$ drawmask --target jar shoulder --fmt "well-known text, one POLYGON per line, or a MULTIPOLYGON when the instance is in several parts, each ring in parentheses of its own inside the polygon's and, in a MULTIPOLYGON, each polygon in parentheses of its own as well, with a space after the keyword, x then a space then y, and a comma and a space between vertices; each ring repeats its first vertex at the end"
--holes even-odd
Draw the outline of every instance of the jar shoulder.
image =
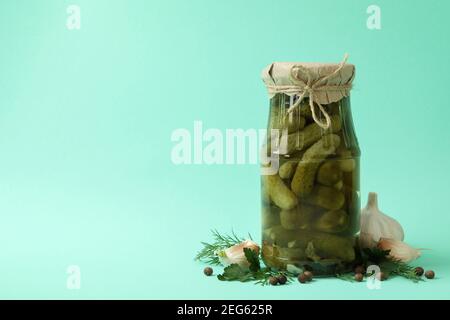
MULTIPOLYGON (((333 134, 339 137, 339 153, 330 157, 345 157, 359 157, 361 153, 353 122, 349 97, 344 98, 339 101, 323 105, 323 109, 330 118, 330 124, 328 129, 324 129, 320 124, 326 122, 326 117, 315 104, 315 118, 307 97, 295 108, 288 113, 289 108, 296 102, 295 97, 282 94, 277 94, 271 99, 269 117, 267 128, 271 135, 267 136, 273 140, 273 131, 275 130, 277 139, 276 143, 279 147, 277 153, 284 155, 294 155, 299 152, 304 151, 318 141, 328 135, 333 134)), ((269 141, 269 145, 273 145, 273 141, 269 141)))

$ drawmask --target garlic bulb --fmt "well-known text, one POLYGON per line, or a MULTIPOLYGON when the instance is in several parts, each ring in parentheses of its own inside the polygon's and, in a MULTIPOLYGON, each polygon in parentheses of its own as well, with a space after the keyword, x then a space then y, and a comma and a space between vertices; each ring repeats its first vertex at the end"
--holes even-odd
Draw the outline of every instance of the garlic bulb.
POLYGON ((378 244, 378 248, 385 250, 390 250, 389 257, 394 260, 403 262, 407 263, 418 258, 421 254, 420 250, 413 248, 407 244, 401 241, 392 239, 381 238, 378 244))
POLYGON ((404 237, 404 231, 400 224, 394 219, 386 215, 379 210, 378 205, 377 194, 373 192, 369 192, 368 201, 366 207, 362 209, 361 214, 360 244, 362 248, 374 248, 380 239, 381 238, 386 238, 403 241, 404 237))
POLYGON ((238 264, 242 266, 248 266, 249 264, 246 257, 245 258, 244 248, 249 248, 259 254, 259 246, 254 242, 250 240, 245 240, 245 241, 230 247, 224 250, 217 252, 220 262, 225 266, 232 264, 238 264))

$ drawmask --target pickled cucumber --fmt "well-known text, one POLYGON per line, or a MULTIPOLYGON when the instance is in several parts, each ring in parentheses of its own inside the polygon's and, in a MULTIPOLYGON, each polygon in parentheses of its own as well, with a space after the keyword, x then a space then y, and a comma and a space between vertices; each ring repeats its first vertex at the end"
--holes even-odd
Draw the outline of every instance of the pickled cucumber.
POLYGON ((331 121, 330 128, 326 130, 322 129, 318 124, 314 123, 309 124, 302 130, 288 135, 286 139, 280 141, 280 149, 282 150, 282 154, 290 154, 296 151, 305 149, 313 144, 321 138, 324 134, 331 133, 335 133, 341 131, 341 121, 339 116, 335 115, 330 117, 331 121))
POLYGON ((279 174, 282 179, 290 179, 293 175, 297 166, 298 162, 299 161, 295 161, 291 160, 292 161, 288 161, 282 164, 279 169, 279 174))
POLYGON ((306 121, 304 117, 300 115, 301 112, 296 107, 292 112, 288 114, 286 109, 280 110, 280 108, 275 106, 271 108, 271 110, 268 129, 276 129, 280 130, 287 129, 288 133, 292 133, 297 131, 301 129, 305 126, 306 121))
POLYGON ((333 186, 335 189, 340 191, 341 189, 342 191, 343 185, 343 181, 341 180, 339 181, 335 184, 333 186))
POLYGON ((307 259, 308 258, 306 252, 303 248, 294 248, 278 247, 278 252, 277 252, 279 256, 284 258, 284 262, 287 264, 295 263, 295 262, 307 259))
POLYGON ((291 183, 291 188, 294 193, 300 196, 304 196, 310 194, 313 188, 316 172, 323 160, 328 156, 334 153, 340 142, 339 136, 332 134, 325 136, 309 148, 304 154, 296 169, 294 176, 291 183))
POLYGON ((303 200, 307 203, 314 205, 316 205, 329 210, 336 210, 341 209, 345 202, 345 197, 343 193, 331 187, 324 186, 320 185, 316 185, 313 189, 310 195, 306 196, 303 200))
POLYGON ((325 275, 333 275, 342 271, 349 271, 354 262, 355 254, 354 240, 359 228, 359 149, 352 122, 348 98, 323 106, 330 116, 331 128, 324 130, 317 125, 312 118, 308 98, 304 99, 291 115, 287 116, 287 110, 295 99, 283 94, 276 94, 271 101, 269 128, 281 129, 278 137, 273 136, 275 149, 268 156, 280 155, 278 172, 272 176, 262 176, 262 256, 267 266, 284 270, 291 266, 311 270, 316 274, 325 275))
POLYGON ((340 169, 345 172, 349 172, 353 171, 356 165, 355 164, 355 160, 353 159, 344 159, 342 160, 337 160, 339 161, 340 169))
POLYGON ((286 209, 288 210, 293 208, 297 206, 298 200, 296 196, 284 183, 277 173, 274 175, 263 175, 262 178, 264 186, 266 189, 272 202, 282 209, 286 209))
POLYGON ((299 206, 293 209, 289 210, 281 210, 279 215, 281 224, 282 227, 288 230, 303 229, 308 227, 313 217, 315 209, 312 207, 304 204, 300 204, 299 206))
POLYGON ((326 232, 332 233, 336 233, 341 232, 348 228, 349 224, 349 218, 346 212, 342 210, 331 210, 333 211, 328 211, 322 214, 322 216, 318 218, 315 222, 314 226, 316 230, 326 232))
POLYGON ((279 259, 282 257, 279 252, 279 247, 271 245, 267 243, 263 242, 262 251, 262 257, 265 264, 271 266, 272 268, 279 269, 285 269, 287 264, 287 259, 285 258, 279 259))
POLYGON ((263 243, 261 253, 262 258, 265 264, 270 266, 273 268, 277 269, 281 269, 285 268, 285 264, 282 263, 279 259, 278 251, 275 251, 276 247, 273 246, 263 241, 263 243))
POLYGON ((334 258, 342 259, 344 261, 352 261, 355 257, 354 243, 355 239, 352 237, 343 237, 322 232, 304 231, 299 232, 297 231, 287 230, 280 226, 271 228, 270 236, 274 244, 281 247, 287 247, 291 249, 299 249, 306 250, 308 243, 312 242, 317 255, 325 259, 334 258))
POLYGON ((312 114, 308 99, 304 99, 300 104, 299 108, 300 110, 300 115, 303 117, 311 119, 312 118, 312 114))
POLYGON ((337 183, 342 179, 342 172, 338 162, 331 160, 323 163, 318 170, 317 175, 317 181, 322 184, 325 185, 329 186, 333 186, 337 183))
POLYGON ((345 172, 352 172, 356 166, 355 160, 352 157, 351 151, 345 150, 341 152, 340 153, 340 157, 343 159, 336 160, 338 164, 340 169, 345 172))

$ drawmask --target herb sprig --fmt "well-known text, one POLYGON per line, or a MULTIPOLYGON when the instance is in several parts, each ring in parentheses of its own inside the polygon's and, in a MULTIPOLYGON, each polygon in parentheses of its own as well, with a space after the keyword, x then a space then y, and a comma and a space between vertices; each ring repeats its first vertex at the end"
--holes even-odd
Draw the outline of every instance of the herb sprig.
POLYGON ((341 274, 336 274, 335 277, 341 280, 347 281, 350 282, 354 282, 355 280, 353 275, 349 273, 345 273, 341 274))
MULTIPOLYGON (((231 235, 224 235, 220 233, 216 230, 211 230, 213 237, 214 241, 212 243, 202 242, 203 248, 196 254, 195 260, 196 260, 212 265, 221 265, 218 255, 217 257, 217 252, 219 251, 240 243, 246 239, 237 236, 233 230, 231 235)), ((252 239, 250 235, 249 233, 249 238, 252 239)))
POLYGON ((380 263, 380 268, 385 271, 389 274, 400 276, 413 281, 414 282, 424 281, 423 278, 416 274, 415 269, 416 268, 400 261, 388 260, 380 263))
POLYGON ((248 248, 244 248, 245 257, 249 263, 249 267, 241 266, 237 264, 232 264, 228 266, 224 269, 223 273, 217 276, 219 280, 224 281, 237 281, 244 282, 255 281, 255 284, 264 285, 268 285, 270 277, 275 277, 281 275, 285 275, 288 283, 293 281, 294 275, 287 272, 279 272, 271 270, 271 268, 267 267, 261 267, 260 262, 260 258, 259 254, 255 251, 248 248))
MULTIPOLYGON (((222 281, 233 281, 248 282, 252 281, 260 285, 268 285, 270 277, 276 277, 282 275, 286 276, 288 284, 296 279, 296 274, 287 271, 281 272, 273 270, 269 267, 261 266, 261 258, 259 253, 248 248, 244 248, 244 253, 249 265, 248 267, 236 264, 232 264, 224 268, 223 273, 218 275, 217 278, 222 281)), ((383 273, 400 276, 415 282, 424 281, 420 276, 416 274, 415 267, 400 261, 392 260, 389 256, 390 251, 377 248, 366 248, 361 251, 359 258, 359 262, 364 266, 368 266, 374 264, 379 266, 383 273)), ((225 235, 220 233, 216 230, 212 230, 213 243, 202 242, 203 247, 197 254, 195 259, 211 265, 221 265, 218 254, 218 252, 245 241, 247 239, 237 236, 233 230, 231 235, 225 235)), ((351 282, 355 281, 354 277, 352 273, 343 273, 341 274, 336 274, 336 278, 351 282)), ((247 236, 252 239, 250 234, 247 236)))
MULTIPOLYGON (((388 275, 396 275, 405 278, 414 282, 425 281, 420 276, 416 274, 415 268, 407 263, 389 258, 390 250, 384 250, 377 248, 364 248, 361 253, 361 262, 363 266, 368 266, 372 264, 378 265, 381 270, 388 275)), ((354 277, 349 273, 345 274, 337 274, 336 277, 342 280, 349 281, 354 281, 354 277)))
MULTIPOLYGON (((248 267, 236 264, 232 264, 224 268, 223 273, 218 275, 217 278, 222 281, 231 281, 250 282, 252 281, 259 285, 267 285, 269 282, 269 278, 274 276, 285 275, 287 279, 287 283, 291 283, 295 276, 295 275, 288 272, 281 272, 275 271, 268 267, 263 267, 261 264, 261 258, 259 253, 249 248, 244 248, 244 253, 249 265, 248 267)), ((222 265, 216 252, 218 252, 247 240, 236 235, 234 231, 229 235, 222 234, 216 230, 212 230, 213 242, 210 243, 202 242, 203 247, 196 255, 195 260, 201 261, 210 265, 222 265)), ((252 240, 250 233, 248 237, 252 240)))

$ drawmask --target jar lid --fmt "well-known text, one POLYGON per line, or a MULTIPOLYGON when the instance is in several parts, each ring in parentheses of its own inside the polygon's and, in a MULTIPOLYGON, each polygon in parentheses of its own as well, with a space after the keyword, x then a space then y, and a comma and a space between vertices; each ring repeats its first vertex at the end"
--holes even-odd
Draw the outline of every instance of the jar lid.
POLYGON ((277 93, 284 93, 290 96, 295 95, 302 95, 302 97, 309 97, 312 93, 314 96, 314 102, 322 104, 327 104, 338 101, 350 94, 351 86, 355 73, 355 65, 346 63, 347 55, 341 63, 319 63, 297 62, 273 62, 262 70, 262 79, 266 86, 270 97, 272 97, 277 93))

